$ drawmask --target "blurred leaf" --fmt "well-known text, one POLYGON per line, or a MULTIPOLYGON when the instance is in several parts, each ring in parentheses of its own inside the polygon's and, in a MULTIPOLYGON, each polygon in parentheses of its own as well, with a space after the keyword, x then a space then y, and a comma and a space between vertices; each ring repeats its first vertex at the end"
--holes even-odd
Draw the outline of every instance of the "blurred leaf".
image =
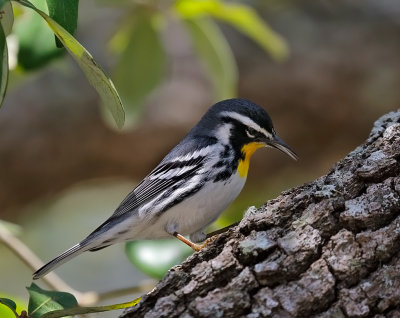
POLYGON ((54 33, 43 23, 41 18, 35 13, 30 10, 25 10, 21 18, 17 19, 14 27, 14 31, 18 39, 19 47, 17 57, 19 66, 26 70, 33 70, 39 68, 60 57, 65 54, 65 50, 58 50, 54 44, 54 33))
POLYGON ((0 0, 0 11, 1 25, 3 29, 5 36, 8 36, 11 32, 14 20, 14 17, 12 5, 10 0, 0 0))
POLYGON ((8 64, 8 52, 5 34, 3 28, 3 24, 0 24, 0 108, 2 104, 5 96, 8 80, 9 69, 8 64))
POLYGON ((18 318, 19 316, 17 312, 17 305, 13 300, 6 298, 0 298, 0 305, 4 305, 5 306, 0 306, 0 313, 2 318, 8 318, 6 317, 14 318, 14 317, 18 318))
POLYGON ((77 301, 73 295, 65 292, 51 291, 44 290, 37 286, 36 284, 32 283, 30 287, 26 287, 30 295, 28 309, 29 317, 34 318, 40 318, 46 313, 53 311, 67 308, 71 308, 77 306, 77 301))
POLYGON ((9 67, 8 62, 8 51, 6 39, 6 36, 11 32, 13 24, 14 18, 12 6, 10 0, 0 0, 0 16, 1 20, 0 29, 0 108, 4 100, 8 82, 9 67))
POLYGON ((237 68, 233 54, 225 38, 216 24, 211 20, 206 18, 190 17, 185 19, 186 25, 191 35, 196 51, 205 65, 215 89, 215 100, 221 100, 234 97, 236 95, 237 79, 237 68))
POLYGON ((199 0, 195 1, 189 0, 178 0, 176 3, 176 10, 182 17, 187 18, 195 16, 208 15, 230 24, 237 29, 256 42, 262 47, 276 60, 282 60, 288 57, 289 52, 288 47, 284 39, 271 29, 265 21, 261 19, 259 15, 249 6, 237 3, 228 2, 224 2, 220 0, 199 0))
POLYGON ((110 111, 118 127, 122 129, 125 119, 125 115, 121 100, 112 82, 104 73, 87 50, 70 34, 65 29, 52 19, 45 13, 37 8, 30 2, 27 0, 18 0, 19 3, 36 11, 47 23, 66 48, 71 55, 77 62, 85 74, 89 82, 97 91, 102 99, 103 102, 110 111))
POLYGON ((125 44, 114 71, 113 77, 117 86, 126 110, 127 120, 127 125, 131 126, 134 124, 146 98, 160 83, 163 79, 165 68, 165 56, 160 38, 154 21, 158 18, 155 14, 147 9, 142 8, 138 8, 134 13, 131 24, 129 28, 123 28, 116 36, 124 39, 125 44), (126 32, 122 37, 121 32, 126 32))
MULTIPOLYGON (((78 10, 79 0, 46 0, 49 12, 49 16, 53 19, 64 28, 71 34, 75 33, 77 26, 78 14, 78 10)), ((59 48, 63 47, 62 43, 61 43, 56 36, 56 44, 59 48)))
POLYGON ((0 317, 3 318, 18 318, 19 316, 16 312, 7 305, 2 303, 1 298, 0 301, 0 317))
POLYGON ((17 308, 17 307, 16 303, 12 300, 7 298, 0 298, 0 303, 14 310, 15 312, 17 308))
POLYGON ((86 314, 102 312, 110 311, 114 310, 123 309, 135 306, 141 301, 141 296, 132 301, 124 303, 111 305, 102 306, 88 307, 76 307, 68 309, 62 310, 56 310, 45 314, 40 318, 56 318, 68 316, 82 315, 86 314))
POLYGON ((11 296, 0 292, 0 317, 3 318, 15 318, 16 316, 20 317, 18 313, 20 313, 26 308, 26 304, 21 300, 13 296, 11 300, 11 296))
POLYGON ((172 266, 179 264, 194 252, 192 249, 176 239, 164 239, 162 240, 153 240, 133 241, 126 243, 125 248, 126 253, 131 262, 140 270, 149 276, 160 280, 172 266))

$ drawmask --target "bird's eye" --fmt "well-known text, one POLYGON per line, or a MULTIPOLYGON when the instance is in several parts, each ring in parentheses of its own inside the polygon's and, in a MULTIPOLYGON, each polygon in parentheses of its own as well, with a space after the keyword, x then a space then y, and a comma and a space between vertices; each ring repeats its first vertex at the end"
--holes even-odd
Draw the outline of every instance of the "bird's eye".
POLYGON ((254 138, 256 136, 257 132, 255 129, 249 127, 249 128, 246 129, 246 133, 249 138, 254 138))

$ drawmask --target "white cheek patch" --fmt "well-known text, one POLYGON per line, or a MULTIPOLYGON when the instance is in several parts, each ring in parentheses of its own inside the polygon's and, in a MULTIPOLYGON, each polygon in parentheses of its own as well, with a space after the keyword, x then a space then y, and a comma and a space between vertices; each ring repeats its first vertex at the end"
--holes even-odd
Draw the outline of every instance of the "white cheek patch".
MULTIPOLYGON (((246 126, 250 127, 264 135, 266 137, 272 140, 273 136, 273 135, 263 128, 261 127, 248 117, 245 116, 234 112, 233 112, 226 111, 221 113, 222 115, 236 120, 240 122, 246 126)), ((247 132, 247 133, 251 138, 255 136, 252 136, 247 132)))
POLYGON ((229 144, 229 142, 231 135, 232 124, 226 123, 225 123, 218 127, 215 135, 218 140, 224 144, 229 144))

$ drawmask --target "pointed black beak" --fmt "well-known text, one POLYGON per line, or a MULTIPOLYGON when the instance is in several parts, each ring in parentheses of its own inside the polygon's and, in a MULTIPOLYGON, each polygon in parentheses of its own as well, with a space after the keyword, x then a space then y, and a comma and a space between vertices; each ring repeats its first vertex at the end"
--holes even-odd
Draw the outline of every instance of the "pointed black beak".
POLYGON ((271 140, 267 140, 266 144, 281 151, 289 156, 293 159, 297 161, 298 159, 298 155, 281 139, 278 135, 274 135, 273 139, 271 140))

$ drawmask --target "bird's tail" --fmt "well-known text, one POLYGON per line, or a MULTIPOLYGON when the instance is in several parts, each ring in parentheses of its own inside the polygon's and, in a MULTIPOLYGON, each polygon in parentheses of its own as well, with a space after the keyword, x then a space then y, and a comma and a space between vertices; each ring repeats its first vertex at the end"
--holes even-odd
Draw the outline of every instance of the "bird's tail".
POLYGON ((33 275, 33 279, 35 280, 40 278, 71 259, 90 249, 91 248, 90 244, 85 244, 84 241, 73 246, 52 260, 46 264, 36 271, 33 275))

